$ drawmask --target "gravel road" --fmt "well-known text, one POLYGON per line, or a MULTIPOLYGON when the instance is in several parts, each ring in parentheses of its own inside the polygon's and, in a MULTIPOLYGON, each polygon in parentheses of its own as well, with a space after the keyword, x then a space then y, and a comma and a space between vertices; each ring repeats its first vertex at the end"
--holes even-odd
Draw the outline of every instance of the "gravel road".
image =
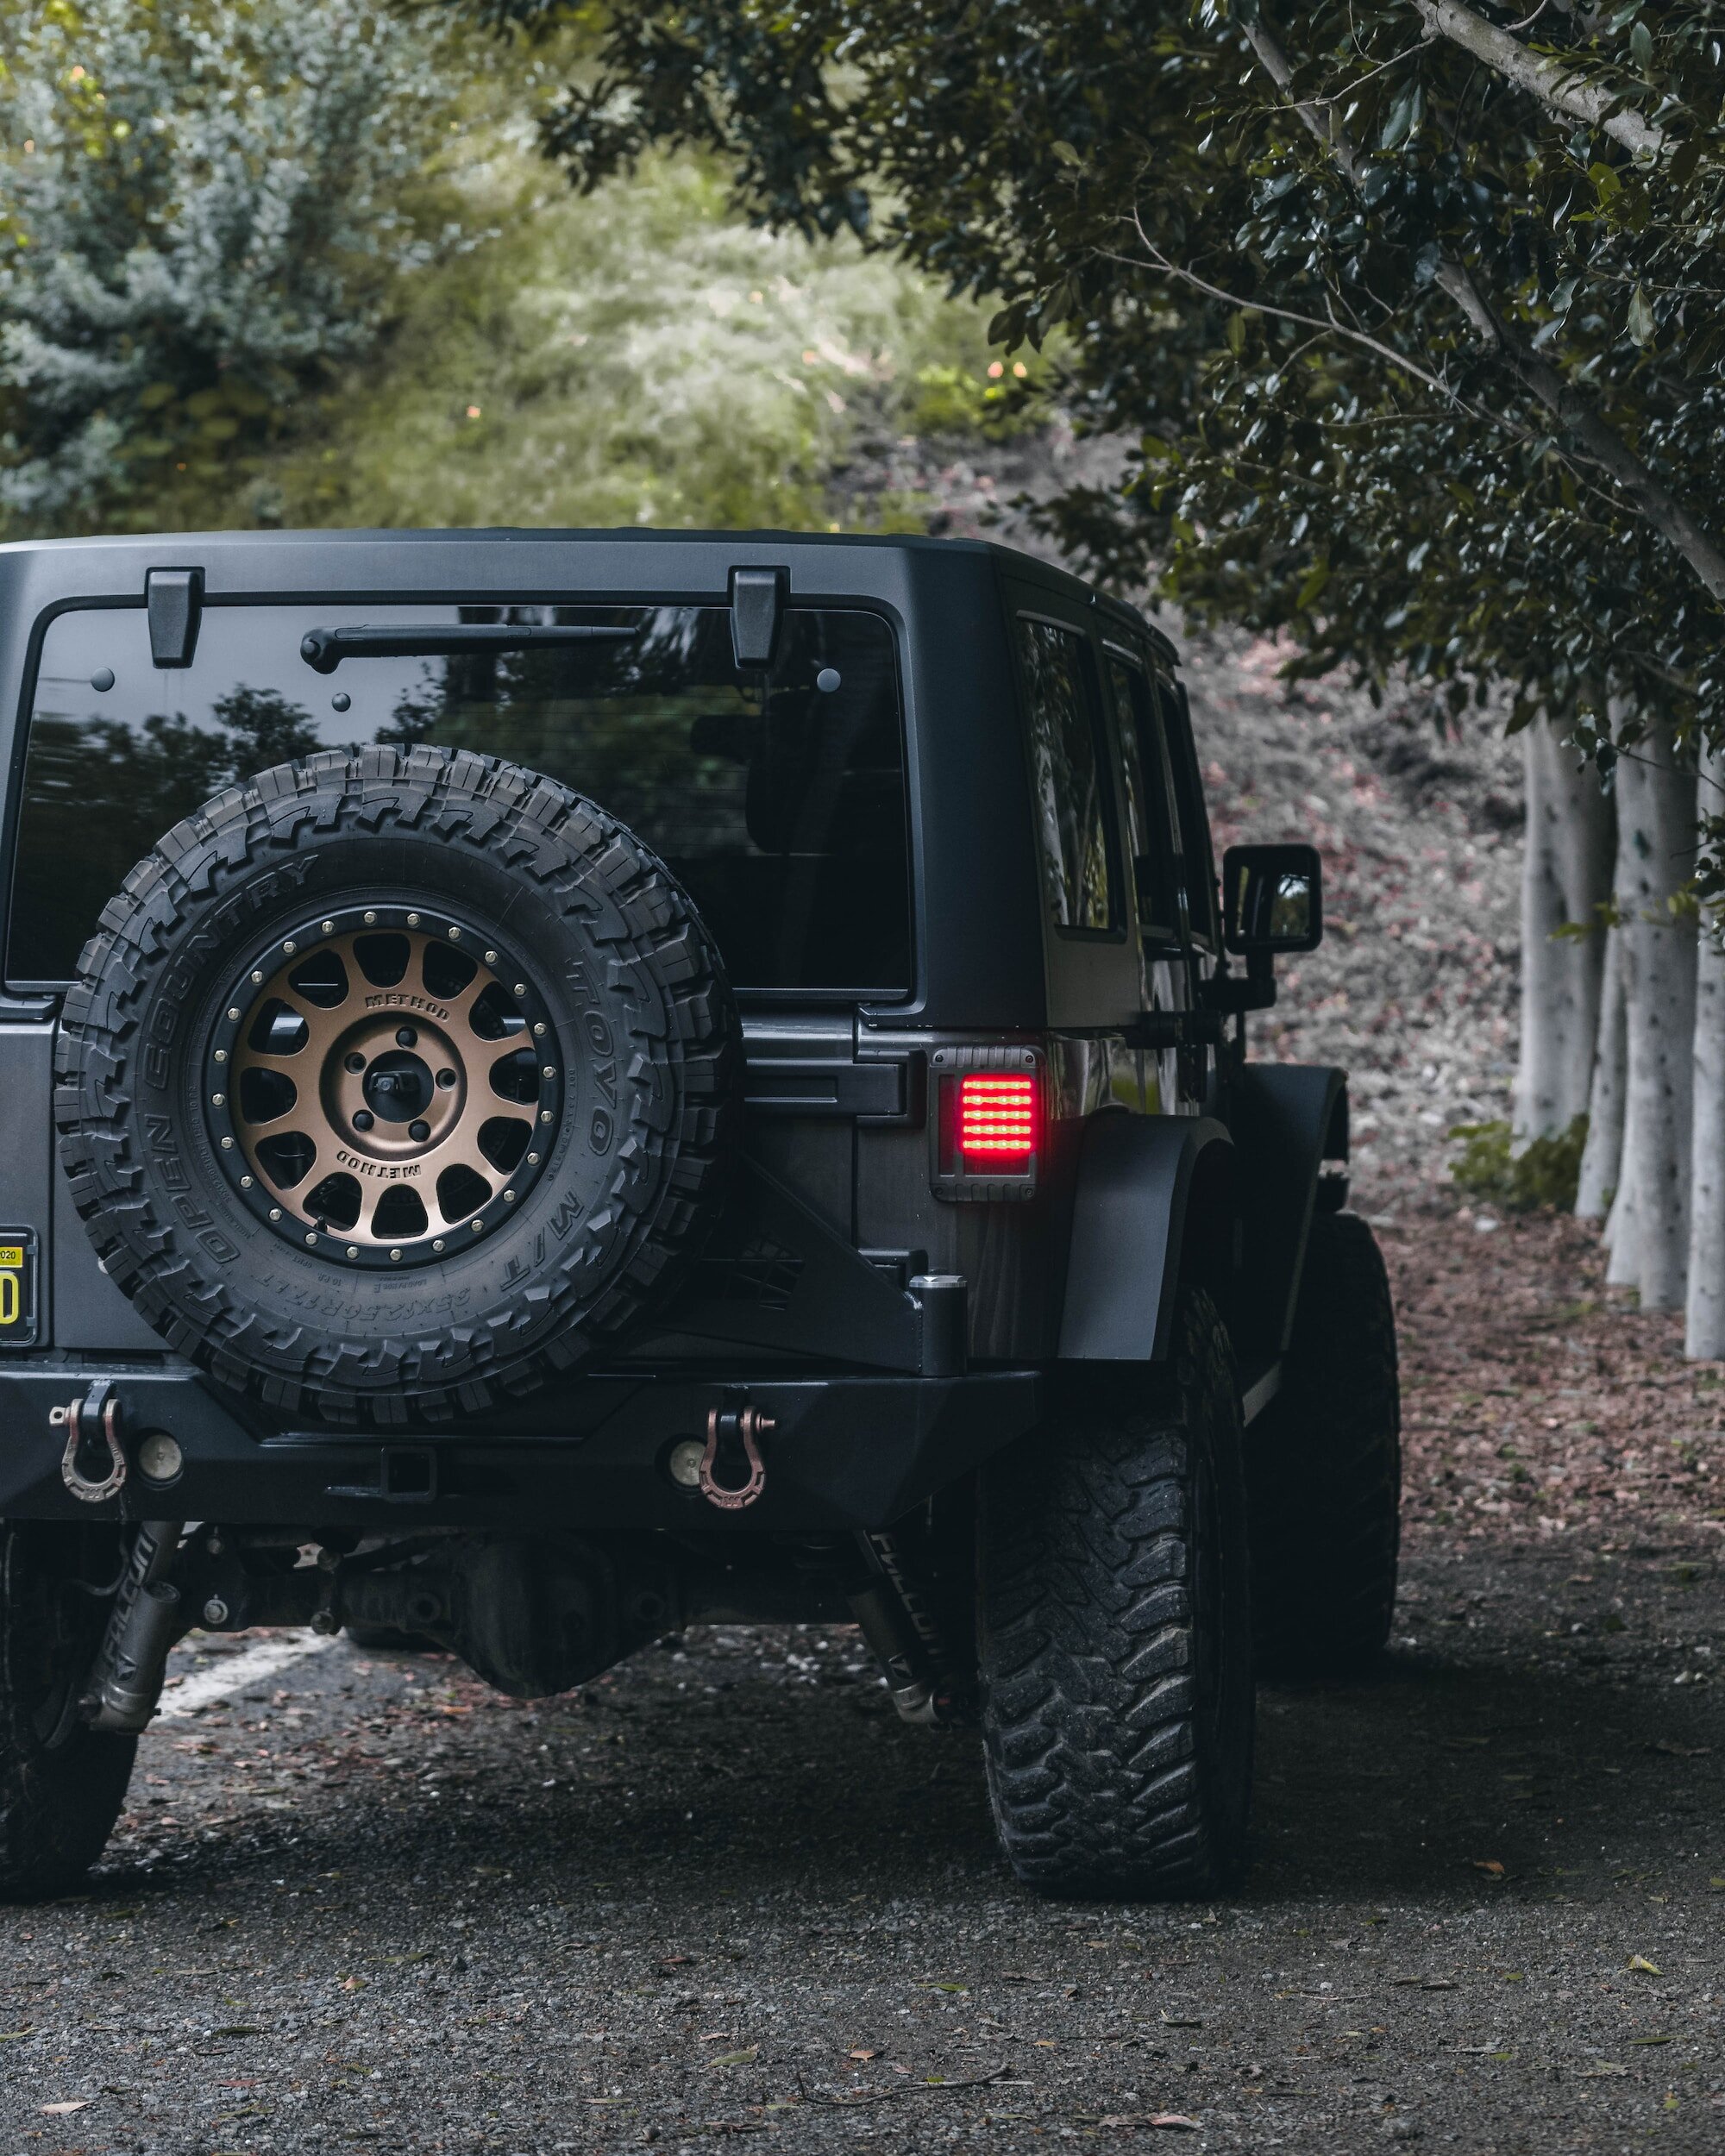
POLYGON ((1169 2134, 1216 2150, 1352 2150, 1413 2140, 1469 2150, 1716 2149, 1725 2139, 1720 1935, 1725 1882, 1725 1707, 1709 1650, 1725 1633, 1725 1583, 1712 1550, 1446 1551, 1434 1542, 1414 1557, 1395 1650, 1371 1683, 1263 1694, 1256 1862, 1245 1890, 1223 1905, 1151 1908, 1043 1903, 1016 1889, 994 1858, 973 1736, 900 1727, 845 1630, 701 1630, 555 1703, 526 1708, 492 1696, 442 1657, 366 1655, 344 1641, 269 1670, 190 1642, 176 1664, 205 1699, 144 1739, 131 1810, 89 1896, 0 1919, 0 2150, 173 2153, 336 2147, 522 2152, 716 2147, 741 2134, 800 2149, 1015 2149, 1169 2134))

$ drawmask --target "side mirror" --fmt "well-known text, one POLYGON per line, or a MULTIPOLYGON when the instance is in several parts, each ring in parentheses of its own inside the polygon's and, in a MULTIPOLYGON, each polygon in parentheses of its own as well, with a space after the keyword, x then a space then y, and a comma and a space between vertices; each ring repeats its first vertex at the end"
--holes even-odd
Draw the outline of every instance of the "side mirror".
POLYGON ((1230 952, 1262 959, 1312 950, 1322 938, 1321 868, 1318 849, 1305 843, 1243 845, 1226 850, 1222 876, 1224 939, 1230 952))

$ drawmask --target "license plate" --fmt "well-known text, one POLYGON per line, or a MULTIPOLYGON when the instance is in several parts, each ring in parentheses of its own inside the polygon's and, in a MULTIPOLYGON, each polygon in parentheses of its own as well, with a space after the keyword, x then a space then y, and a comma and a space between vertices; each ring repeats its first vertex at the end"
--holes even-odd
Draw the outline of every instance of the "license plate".
POLYGON ((35 1345, 39 1333, 38 1260, 39 1241, 34 1229, 0 1225, 0 1351, 35 1345))

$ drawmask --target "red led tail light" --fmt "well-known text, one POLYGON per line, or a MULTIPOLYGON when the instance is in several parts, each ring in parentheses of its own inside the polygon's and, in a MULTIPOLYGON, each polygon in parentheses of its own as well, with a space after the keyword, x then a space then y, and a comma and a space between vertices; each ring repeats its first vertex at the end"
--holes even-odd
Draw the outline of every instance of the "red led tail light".
POLYGON ((964 1075, 960 1083, 957 1119, 957 1151, 967 1161, 1023 1160, 1035 1150, 1037 1130, 1037 1087, 1034 1076, 971 1073, 964 1075))

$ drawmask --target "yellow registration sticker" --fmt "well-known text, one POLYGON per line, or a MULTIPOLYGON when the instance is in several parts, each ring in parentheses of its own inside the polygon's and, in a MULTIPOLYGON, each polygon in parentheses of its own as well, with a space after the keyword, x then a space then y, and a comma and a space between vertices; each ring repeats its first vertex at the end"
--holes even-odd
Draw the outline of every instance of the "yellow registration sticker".
POLYGON ((21 1269, 24 1263, 24 1252, 22 1244, 0 1244, 0 1269, 21 1269))

